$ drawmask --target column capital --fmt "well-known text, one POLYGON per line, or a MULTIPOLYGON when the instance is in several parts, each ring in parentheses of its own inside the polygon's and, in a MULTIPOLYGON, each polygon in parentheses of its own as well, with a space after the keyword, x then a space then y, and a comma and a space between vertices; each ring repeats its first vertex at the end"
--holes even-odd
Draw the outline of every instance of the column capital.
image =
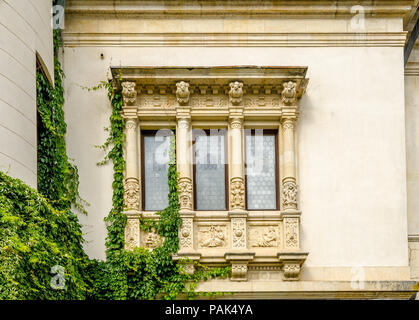
POLYGON ((243 83, 238 81, 233 81, 235 82, 230 82, 230 86, 229 97, 230 103, 234 106, 238 106, 242 105, 243 95, 243 83))
POLYGON ((242 129, 243 125, 243 117, 241 116, 232 116, 229 118, 229 122, 232 129, 242 129))
POLYGON ((135 90, 136 84, 135 82, 126 81, 121 83, 122 87, 122 93, 124 106, 131 106, 135 105, 137 96, 137 91, 135 90))
POLYGON ((180 128, 189 129, 191 122, 191 117, 185 116, 179 116, 178 118, 177 116, 178 126, 180 128))
POLYGON ((176 94, 177 102, 178 102, 180 106, 185 106, 189 104, 190 93, 189 88, 189 83, 188 83, 184 81, 179 81, 181 82, 176 83, 177 91, 176 89, 176 94))

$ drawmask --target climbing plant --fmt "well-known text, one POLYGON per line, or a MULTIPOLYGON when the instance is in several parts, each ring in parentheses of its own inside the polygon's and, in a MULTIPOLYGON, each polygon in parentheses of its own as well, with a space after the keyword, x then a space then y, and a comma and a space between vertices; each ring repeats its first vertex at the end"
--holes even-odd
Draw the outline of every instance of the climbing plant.
MULTIPOLYGON (((168 207, 158 213, 159 220, 141 220, 141 228, 146 231, 154 229, 163 240, 163 244, 152 250, 145 248, 136 248, 132 251, 124 250, 124 232, 127 220, 123 212, 124 208, 123 197, 124 192, 123 175, 125 163, 123 159, 123 150, 125 137, 123 133, 124 121, 121 115, 123 102, 121 90, 118 85, 116 90, 111 83, 101 82, 94 90, 106 88, 112 107, 108 139, 100 148, 107 151, 105 158, 99 165, 103 165, 111 161, 114 169, 113 194, 113 206, 106 220, 108 232, 106 243, 107 249, 107 262, 98 262, 96 274, 99 275, 95 283, 94 296, 91 298, 100 299, 174 299, 182 295, 191 298, 197 296, 195 289, 198 282, 216 277, 223 277, 229 274, 230 268, 209 268, 196 263, 196 272, 190 276, 184 269, 185 264, 194 262, 184 260, 174 261, 173 256, 179 249, 178 231, 182 221, 179 214, 178 175, 176 168, 176 149, 174 132, 171 137, 169 167, 168 171, 169 201, 168 207)), ((211 295, 220 293, 208 293, 211 295)))

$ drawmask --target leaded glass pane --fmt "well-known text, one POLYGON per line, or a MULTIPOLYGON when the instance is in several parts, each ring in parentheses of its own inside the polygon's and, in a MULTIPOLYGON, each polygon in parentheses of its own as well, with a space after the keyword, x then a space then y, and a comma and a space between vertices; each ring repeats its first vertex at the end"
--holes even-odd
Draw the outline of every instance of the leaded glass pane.
POLYGON ((168 205, 168 194, 169 190, 168 185, 168 169, 169 157, 170 137, 168 136, 144 135, 144 164, 145 170, 144 174, 145 178, 145 210, 154 211, 159 211, 165 209, 168 205))
POLYGON ((196 174, 195 178, 196 188, 196 198, 197 202, 196 206, 198 210, 226 210, 225 179, 225 160, 224 135, 216 135, 212 134, 207 136, 196 136, 195 144, 196 160, 196 174))
POLYGON ((256 130, 256 135, 246 135, 246 163, 247 185, 247 205, 249 210, 275 210, 277 201, 276 200, 277 193, 276 188, 276 160, 275 135, 262 135, 256 130))

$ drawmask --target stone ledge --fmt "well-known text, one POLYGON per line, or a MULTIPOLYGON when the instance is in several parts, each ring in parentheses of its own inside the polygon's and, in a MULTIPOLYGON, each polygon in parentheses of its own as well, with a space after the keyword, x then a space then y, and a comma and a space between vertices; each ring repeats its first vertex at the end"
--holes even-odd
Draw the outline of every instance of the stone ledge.
POLYGON ((355 283, 348 281, 302 281, 294 282, 272 281, 233 282, 226 280, 212 280, 207 282, 198 284, 197 292, 208 292, 212 291, 223 292, 232 292, 235 294, 216 297, 218 299, 304 299, 410 299, 414 297, 419 288, 417 282, 413 281, 370 281, 355 283))

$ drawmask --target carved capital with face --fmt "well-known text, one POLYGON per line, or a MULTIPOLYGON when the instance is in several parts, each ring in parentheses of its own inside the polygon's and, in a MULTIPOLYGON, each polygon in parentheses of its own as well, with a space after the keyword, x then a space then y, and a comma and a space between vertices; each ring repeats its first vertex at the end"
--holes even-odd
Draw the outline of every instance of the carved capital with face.
POLYGON ((282 101, 285 105, 290 105, 295 104, 296 100, 297 92, 296 83, 292 81, 288 81, 290 82, 285 82, 283 85, 283 89, 281 93, 281 97, 282 101))
POLYGON ((136 86, 135 82, 130 82, 126 81, 128 82, 122 82, 122 91, 123 101, 125 106, 129 106, 133 105, 136 101, 137 95, 137 91, 135 90, 135 86, 136 86))
POLYGON ((243 83, 236 81, 230 83, 230 88, 229 95, 231 104, 235 106, 241 105, 243 97, 243 83))
POLYGON ((189 102, 190 93, 189 88, 189 83, 187 83, 183 81, 176 83, 177 90, 176 91, 176 95, 179 105, 183 106, 188 104, 189 102))

